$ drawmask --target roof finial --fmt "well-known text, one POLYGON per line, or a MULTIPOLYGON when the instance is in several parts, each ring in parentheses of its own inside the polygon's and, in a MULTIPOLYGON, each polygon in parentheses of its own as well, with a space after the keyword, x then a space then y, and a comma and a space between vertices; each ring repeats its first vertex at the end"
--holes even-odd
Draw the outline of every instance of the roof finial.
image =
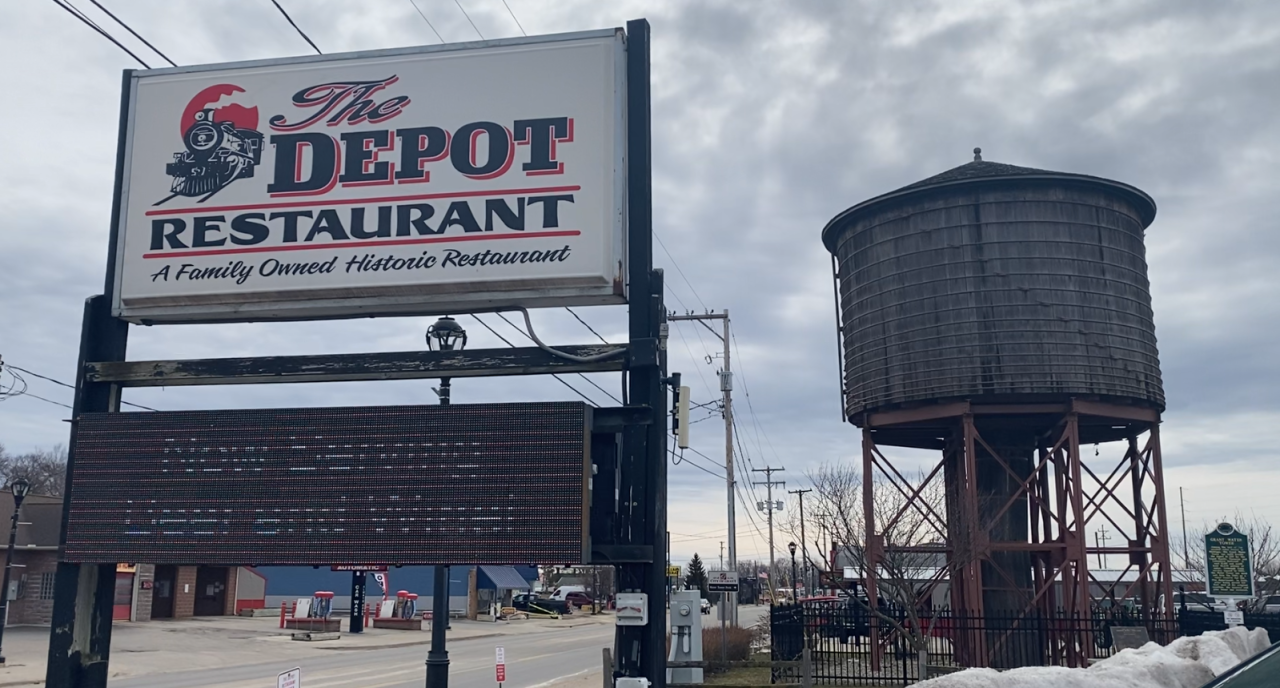
POLYGON ((974 158, 974 162, 982 161, 981 152, 983 151, 978 147, 973 148, 974 158))

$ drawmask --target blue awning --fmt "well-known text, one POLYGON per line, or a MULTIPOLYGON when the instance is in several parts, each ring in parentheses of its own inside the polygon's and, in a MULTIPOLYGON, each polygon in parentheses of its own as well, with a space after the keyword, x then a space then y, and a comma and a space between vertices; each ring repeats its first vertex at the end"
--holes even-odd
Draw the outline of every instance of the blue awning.
POLYGON ((479 588, 502 590, 531 590, 531 584, 513 568, 505 566, 483 566, 479 566, 480 578, 477 582, 479 588))

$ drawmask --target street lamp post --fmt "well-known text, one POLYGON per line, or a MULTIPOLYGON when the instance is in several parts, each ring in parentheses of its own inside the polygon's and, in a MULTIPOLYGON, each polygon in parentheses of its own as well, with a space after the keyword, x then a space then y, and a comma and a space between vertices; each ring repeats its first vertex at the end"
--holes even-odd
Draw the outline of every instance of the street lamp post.
POLYGON ((793 603, 798 603, 797 579, 798 573, 797 569, 796 554, 798 547, 794 541, 788 544, 788 549, 790 553, 791 560, 792 576, 793 603))
MULTIPOLYGON (((447 566, 435 565, 434 570, 432 634, 430 649, 426 661, 426 688, 448 688, 450 662, 446 648, 446 632, 449 626, 449 570, 447 566)), ((446 316, 439 319, 427 329, 426 338, 429 348, 438 351, 462 350, 467 342, 466 332, 452 317, 446 316)), ((440 384, 439 397, 441 406, 450 406, 451 378, 443 377, 440 384)))
MULTIPOLYGON (((4 630, 7 623, 7 613, 9 597, 8 593, 11 579, 12 562, 16 541, 16 532, 18 527, 20 507, 30 488, 29 482, 23 478, 17 478, 10 486, 14 501, 14 510, 12 515, 10 536, 6 556, 2 587, 0 587, 0 648, 2 647, 4 630)), ((6 662, 1 648, 0 649, 0 666, 6 662)))

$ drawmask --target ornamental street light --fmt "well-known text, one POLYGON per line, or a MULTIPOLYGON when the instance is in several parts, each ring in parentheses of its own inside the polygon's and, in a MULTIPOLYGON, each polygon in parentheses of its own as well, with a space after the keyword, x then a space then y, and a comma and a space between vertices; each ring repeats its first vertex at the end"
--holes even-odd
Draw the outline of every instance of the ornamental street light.
POLYGON ((798 603, 797 580, 798 573, 797 569, 796 554, 798 547, 796 543, 793 541, 788 544, 788 548, 791 557, 792 579, 793 603, 798 603))
MULTIPOLYGON (((449 570, 447 566, 435 565, 434 572, 432 626, 431 644, 427 659, 426 684, 428 688, 448 688, 450 662, 446 648, 446 632, 449 627, 449 570)), ((451 351, 464 349, 468 338, 465 330, 453 317, 443 316, 427 329, 426 338, 429 348, 434 351, 451 351)), ((450 405, 451 380, 443 376, 438 394, 442 406, 450 405)))
MULTIPOLYGON (((9 598, 9 590, 11 578, 12 562, 16 541, 16 533, 18 525, 21 505, 30 490, 30 483, 25 478, 16 478, 9 487, 14 499, 14 509, 11 521, 11 529, 9 543, 6 553, 6 558, 3 579, 3 584, 0 588, 0 648, 2 647, 4 629, 7 622, 7 609, 9 598)), ((0 666, 6 662, 1 648, 0 649, 0 666)))
MULTIPOLYGON (((427 329, 426 337, 429 348, 434 351, 448 351, 464 349, 467 341, 466 331, 451 317, 445 315, 427 329)), ((440 405, 450 405, 450 397, 451 379, 447 377, 442 377, 439 391, 440 405)))

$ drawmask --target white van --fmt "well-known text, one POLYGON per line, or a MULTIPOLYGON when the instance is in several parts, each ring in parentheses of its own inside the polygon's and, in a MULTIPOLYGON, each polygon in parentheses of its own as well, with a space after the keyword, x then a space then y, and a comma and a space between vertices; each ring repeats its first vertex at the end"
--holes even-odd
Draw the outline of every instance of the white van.
POLYGON ((560 600, 565 600, 568 594, 575 592, 580 592, 585 593, 585 586, 577 585, 568 585, 557 587, 551 596, 551 599, 560 600))

